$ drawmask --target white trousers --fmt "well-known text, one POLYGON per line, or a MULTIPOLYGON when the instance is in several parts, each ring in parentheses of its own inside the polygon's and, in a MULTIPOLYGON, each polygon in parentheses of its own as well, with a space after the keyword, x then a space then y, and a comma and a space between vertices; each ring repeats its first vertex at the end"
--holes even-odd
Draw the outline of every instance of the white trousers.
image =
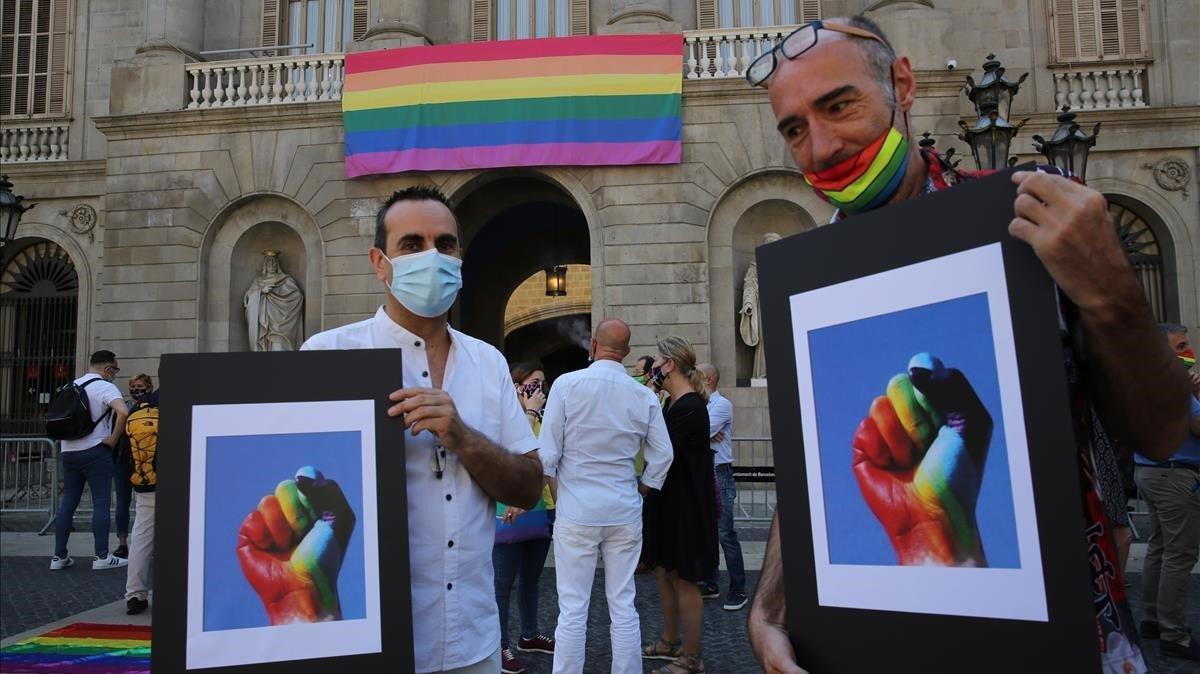
POLYGON ((606 593, 610 616, 610 635, 613 658, 611 670, 613 674, 638 674, 642 672, 640 621, 634 605, 635 595, 634 573, 640 557, 642 545, 642 519, 624 525, 610 526, 589 526, 576 524, 559 517, 554 525, 554 553, 559 609, 553 667, 554 674, 579 674, 584 666, 588 609, 598 556, 603 556, 606 593))
POLYGON ((150 573, 153 563, 155 492, 135 492, 136 515, 129 541, 129 553, 127 570, 126 599, 135 598, 147 601, 150 590, 150 573))

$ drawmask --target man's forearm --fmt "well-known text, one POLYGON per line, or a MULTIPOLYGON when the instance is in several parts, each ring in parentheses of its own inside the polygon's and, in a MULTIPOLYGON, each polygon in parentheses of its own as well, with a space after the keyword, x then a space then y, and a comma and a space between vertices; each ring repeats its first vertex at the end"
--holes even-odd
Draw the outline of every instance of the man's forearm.
POLYGON ((752 601, 748 619, 748 633, 752 648, 761 664, 766 654, 761 650, 767 639, 763 631, 785 629, 786 603, 779 535, 779 517, 777 512, 772 521, 763 561, 760 578, 752 601))
POLYGON ((128 415, 121 413, 116 413, 112 431, 106 440, 105 444, 115 448, 120 438, 124 433, 125 425, 128 415))
POLYGON ((1163 460, 1176 451, 1188 432, 1188 400, 1189 384, 1186 371, 1172 352, 1157 327, 1135 278, 1130 274, 1119 290, 1110 296, 1104 306, 1080 311, 1090 372, 1096 384, 1097 402, 1104 423, 1115 435, 1136 450, 1152 460, 1163 460))
POLYGON ((477 431, 469 428, 463 439, 452 448, 474 479, 490 497, 503 503, 525 509, 533 509, 541 495, 543 482, 541 462, 535 454, 512 454, 477 431))

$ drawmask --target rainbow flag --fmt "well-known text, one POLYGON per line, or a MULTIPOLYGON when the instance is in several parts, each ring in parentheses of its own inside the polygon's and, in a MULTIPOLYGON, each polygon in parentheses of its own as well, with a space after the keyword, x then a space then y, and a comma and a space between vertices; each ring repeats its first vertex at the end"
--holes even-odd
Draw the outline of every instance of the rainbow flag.
POLYGON ((20 642, 0 650, 0 673, 11 674, 30 672, 51 672, 58 674, 150 674, 151 627, 146 626, 76 623, 20 642))
POLYGON ((455 170, 518 166, 668 164, 681 162, 682 36, 677 34, 640 34, 483 42, 348 53, 345 66, 346 78, 342 97, 347 177, 417 170, 455 170))

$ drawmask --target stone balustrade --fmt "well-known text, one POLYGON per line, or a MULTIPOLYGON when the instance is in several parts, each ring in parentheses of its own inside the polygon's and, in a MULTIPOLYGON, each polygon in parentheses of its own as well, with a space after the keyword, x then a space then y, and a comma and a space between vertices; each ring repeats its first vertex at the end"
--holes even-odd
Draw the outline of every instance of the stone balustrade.
POLYGON ((1111 109, 1144 107, 1148 105, 1145 97, 1147 68, 1142 66, 1106 69, 1055 71, 1054 75, 1056 107, 1067 105, 1076 110, 1111 109))
POLYGON ((757 57, 773 48, 784 37, 793 31, 797 26, 780 26, 690 31, 684 31, 684 72, 686 79, 731 78, 743 78, 747 69, 757 57))
POLYGON ((186 64, 186 70, 189 81, 189 98, 188 109, 201 109, 223 107, 340 100, 345 77, 343 53, 320 54, 194 63, 186 64))
POLYGON ((68 147, 69 125, 65 123, 40 124, 32 123, 13 123, 0 121, 0 164, 54 161, 65 161, 68 157, 68 147))

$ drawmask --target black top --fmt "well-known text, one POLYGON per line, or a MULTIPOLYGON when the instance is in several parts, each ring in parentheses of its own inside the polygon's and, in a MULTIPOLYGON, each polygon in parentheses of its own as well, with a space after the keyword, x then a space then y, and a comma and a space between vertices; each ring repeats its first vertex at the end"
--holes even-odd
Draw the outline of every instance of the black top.
POLYGON ((643 561, 650 566, 678 572, 680 578, 696 582, 709 580, 718 565, 717 504, 712 451, 710 445, 708 410, 705 402, 697 393, 689 393, 672 402, 664 415, 674 454, 674 458, 661 491, 651 491, 646 497, 643 514, 644 522, 643 561))

